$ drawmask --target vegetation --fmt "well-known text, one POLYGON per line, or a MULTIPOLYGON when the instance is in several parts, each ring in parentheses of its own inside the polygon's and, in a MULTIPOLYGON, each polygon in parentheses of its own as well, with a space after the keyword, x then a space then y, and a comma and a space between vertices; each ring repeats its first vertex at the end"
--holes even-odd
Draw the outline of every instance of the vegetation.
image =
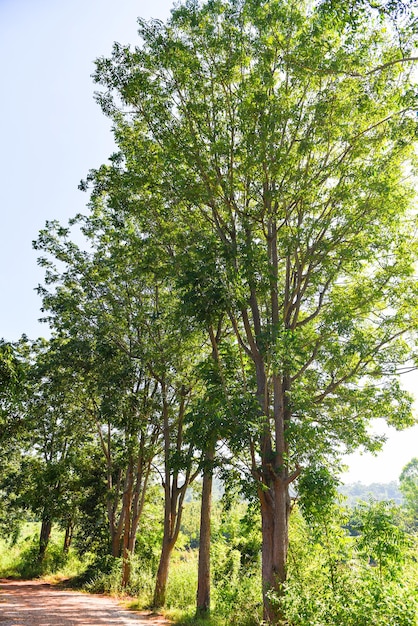
POLYGON ((393 481, 389 483, 373 483, 366 485, 359 482, 348 484, 343 484, 339 486, 338 490, 344 497, 348 506, 354 506, 360 502, 366 502, 370 500, 383 501, 381 500, 391 501, 400 506, 403 502, 403 496, 398 482, 393 481))
POLYGON ((62 529, 61 562, 80 557, 85 567, 78 580, 92 590, 129 591, 156 608, 190 611, 183 624, 209 619, 227 624, 358 625, 380 623, 412 626, 417 620, 416 564, 413 555, 416 539, 416 458, 408 464, 400 478, 405 508, 384 502, 363 503, 348 511, 337 506, 340 456, 359 447, 376 452, 382 442, 370 435, 369 421, 381 417, 398 429, 413 425, 412 398, 400 387, 400 374, 417 360, 415 195, 413 187, 416 162, 416 94, 412 74, 417 31, 413 5, 405 2, 254 0, 210 0, 205 3, 190 1, 174 9, 168 23, 139 21, 140 45, 134 49, 115 44, 112 58, 97 60, 98 102, 112 121, 118 151, 79 186, 90 193, 89 214, 76 216, 67 227, 50 221, 34 243, 45 271, 45 284, 39 288, 52 339, 0 344, 0 497, 3 509, 0 524, 11 546, 19 538, 19 521, 38 521, 37 543, 19 557, 32 565, 31 576, 57 567, 52 531, 62 529), (212 503, 213 475, 223 482, 222 503, 212 503))
MULTIPOLYGON (((418 597, 415 584, 418 568, 416 561, 416 535, 408 530, 406 514, 388 501, 361 504, 353 511, 333 502, 326 515, 319 518, 297 506, 291 515, 288 580, 286 584, 285 605, 289 624, 308 626, 313 624, 346 625, 389 623, 411 626, 416 623, 418 612, 418 597)), ((121 559, 112 557, 97 558, 91 552, 80 557, 72 547, 66 555, 63 551, 64 532, 55 530, 42 567, 37 560, 39 524, 29 524, 24 527, 18 540, 13 546, 2 541, 0 575, 29 577, 49 574, 50 580, 72 579, 65 584, 81 585, 90 592, 127 593, 136 597, 133 608, 144 608, 152 603, 163 529, 161 513, 157 533, 155 515, 160 507, 150 502, 144 514, 142 530, 131 565, 131 578, 128 588, 122 588, 121 559)), ((262 623, 262 595, 259 583, 261 538, 259 512, 241 500, 228 503, 224 500, 213 502, 212 529, 212 612, 206 623, 219 626, 231 624, 253 626, 262 623)), ((166 614, 179 624, 198 624, 204 622, 194 617, 197 585, 198 561, 197 540, 199 529, 199 501, 194 499, 186 503, 178 543, 173 555, 166 596, 166 614)))
POLYGON ((415 529, 417 528, 418 524, 418 458, 414 456, 404 468, 400 476, 400 489, 405 499, 405 503, 408 513, 410 522, 415 529))

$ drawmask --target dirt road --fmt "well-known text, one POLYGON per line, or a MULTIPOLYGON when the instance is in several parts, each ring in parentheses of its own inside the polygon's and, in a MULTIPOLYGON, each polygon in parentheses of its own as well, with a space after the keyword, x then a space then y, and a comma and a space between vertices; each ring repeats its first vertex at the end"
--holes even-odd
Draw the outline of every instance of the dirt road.
POLYGON ((108 597, 61 590, 38 581, 11 581, 2 579, 0 583, 0 626, 164 626, 168 624, 163 618, 149 614, 127 611, 115 600, 108 597))

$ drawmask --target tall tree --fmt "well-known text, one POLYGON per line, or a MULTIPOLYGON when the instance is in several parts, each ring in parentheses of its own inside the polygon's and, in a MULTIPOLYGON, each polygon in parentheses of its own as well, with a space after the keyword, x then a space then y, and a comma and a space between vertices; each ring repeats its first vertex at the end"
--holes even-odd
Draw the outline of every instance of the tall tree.
MULTIPOLYGON (((216 245, 216 264, 208 266, 218 296, 225 305, 236 341, 253 364, 253 396, 258 399, 258 435, 248 441, 262 514, 262 568, 265 620, 276 623, 282 617, 270 594, 280 594, 286 575, 290 485, 310 462, 360 445, 375 446, 366 429, 370 418, 381 416, 399 427, 410 423, 410 399, 398 386, 397 365, 406 361, 414 350, 416 319, 413 309, 416 292, 413 275, 416 252, 408 177, 414 158, 416 96, 411 80, 414 41, 397 37, 406 30, 398 19, 407 20, 396 3, 374 6, 358 1, 342 12, 342 3, 235 0, 203 3, 191 2, 177 8, 167 23, 139 21, 142 44, 133 50, 116 44, 112 58, 98 60, 96 79, 105 89, 99 98, 105 113, 112 117, 120 150, 115 167, 125 179, 126 196, 136 211, 145 206, 156 223, 164 222, 172 238, 193 254, 203 239, 216 245)), ((189 283, 190 292, 199 293, 199 284, 189 283)))
POLYGON ((15 489, 15 501, 22 508, 36 514, 41 522, 39 546, 39 561, 42 562, 48 545, 53 522, 58 522, 66 526, 71 526, 74 514, 73 481, 73 466, 72 461, 76 450, 81 446, 86 434, 82 418, 82 409, 78 400, 78 391, 75 377, 70 374, 66 367, 60 351, 61 343, 56 340, 47 341, 42 339, 32 342, 23 337, 16 348, 16 353, 25 371, 25 377, 19 395, 18 411, 20 427, 16 432, 16 416, 12 413, 8 415, 8 423, 5 432, 10 429, 16 439, 15 445, 19 445, 20 463, 15 466, 13 476, 10 474, 6 490, 15 489))
POLYGON ((191 391, 193 352, 200 350, 194 335, 179 323, 176 311, 176 293, 167 267, 161 267, 158 240, 147 237, 146 225, 126 211, 123 191, 119 179, 110 180, 105 194, 98 172, 95 192, 92 196, 90 217, 76 218, 89 242, 90 252, 83 251, 71 241, 69 230, 51 222, 40 234, 36 247, 48 255, 39 261, 46 267, 46 287, 40 289, 50 321, 58 332, 70 337, 74 355, 71 363, 85 375, 86 411, 96 429, 107 465, 108 513, 113 555, 124 557, 123 584, 128 583, 130 555, 134 552, 136 534, 154 457, 160 452, 165 503, 163 544, 154 597, 156 606, 164 602, 169 560, 179 533, 183 501, 189 484, 196 474, 193 464, 193 442, 184 443, 184 417, 191 391), (58 271, 56 261, 65 265, 58 271))

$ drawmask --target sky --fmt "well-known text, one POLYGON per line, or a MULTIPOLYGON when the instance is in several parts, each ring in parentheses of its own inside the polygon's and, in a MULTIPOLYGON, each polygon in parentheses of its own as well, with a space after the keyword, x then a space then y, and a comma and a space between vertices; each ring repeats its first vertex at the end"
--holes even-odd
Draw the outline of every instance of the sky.
MULTIPOLYGON (((64 224, 78 212, 85 212, 88 196, 77 189, 79 183, 91 169, 105 162, 114 149, 109 121, 104 117, 94 99, 95 88, 91 76, 96 58, 110 55, 114 40, 126 45, 138 43, 136 17, 166 19, 169 15, 172 4, 170 0, 155 0, 151 3, 143 0, 72 0, 68 2, 53 0, 0 0, 0 270, 0 338, 15 341, 24 333, 31 338, 48 335, 47 328, 37 322, 40 315, 40 300, 34 288, 43 281, 43 272, 36 264, 37 253, 32 249, 32 243, 47 220, 57 220, 64 224)), ((349 470, 342 478, 347 482, 360 481, 366 484, 396 480, 405 464, 418 453, 418 427, 399 433, 378 423, 377 432, 385 432, 388 438, 383 450, 377 457, 356 454, 346 458, 349 470)), ((409 390, 418 394, 418 372, 409 375, 405 383, 409 390)))

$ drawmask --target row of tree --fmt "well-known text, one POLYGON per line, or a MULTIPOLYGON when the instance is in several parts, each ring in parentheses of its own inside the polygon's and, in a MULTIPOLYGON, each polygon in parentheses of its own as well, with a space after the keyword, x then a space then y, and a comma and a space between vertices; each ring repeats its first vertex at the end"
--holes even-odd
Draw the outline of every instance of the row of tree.
MULTIPOLYGON (((179 532, 182 507, 188 486, 199 474, 203 475, 198 611, 209 609, 209 565, 211 478, 215 464, 228 469, 259 503, 262 522, 262 579, 265 621, 276 624, 284 617, 281 597, 286 576, 291 492, 317 493, 312 487, 324 474, 336 478, 339 457, 359 446, 376 451, 381 443, 368 433, 369 420, 380 416, 399 429, 412 424, 411 398, 400 386, 399 375, 416 364, 417 308, 415 213, 413 208, 416 124, 416 95, 411 75, 416 32, 413 9, 408 3, 271 0, 211 0, 203 4, 191 1, 175 9, 167 23, 139 21, 140 46, 133 49, 116 44, 111 59, 98 59, 95 79, 102 89, 97 97, 105 114, 112 119, 117 150, 108 164, 92 171, 80 187, 91 192, 89 216, 76 216, 68 228, 50 221, 35 243, 46 271, 45 285, 39 289, 53 337, 49 343, 22 341, 14 357, 8 344, 2 347, 4 376, 9 382, 2 400, 7 446, 13 446, 9 434, 29 420, 38 439, 29 439, 32 453, 24 457, 34 481, 27 484, 27 501, 42 491, 42 546, 46 543, 52 519, 67 515, 68 534, 75 521, 70 514, 86 505, 78 502, 79 476, 99 474, 107 513, 108 539, 113 554, 123 555, 125 583, 149 484, 156 471, 164 488, 164 535, 154 597, 156 606, 164 602, 169 560, 179 532), (89 452, 97 458, 97 471, 87 461, 89 452), (36 470, 42 456, 43 472, 36 470)), ((323 480, 322 501, 334 492, 323 480)), ((5 445, 8 463, 15 458, 5 445)))

